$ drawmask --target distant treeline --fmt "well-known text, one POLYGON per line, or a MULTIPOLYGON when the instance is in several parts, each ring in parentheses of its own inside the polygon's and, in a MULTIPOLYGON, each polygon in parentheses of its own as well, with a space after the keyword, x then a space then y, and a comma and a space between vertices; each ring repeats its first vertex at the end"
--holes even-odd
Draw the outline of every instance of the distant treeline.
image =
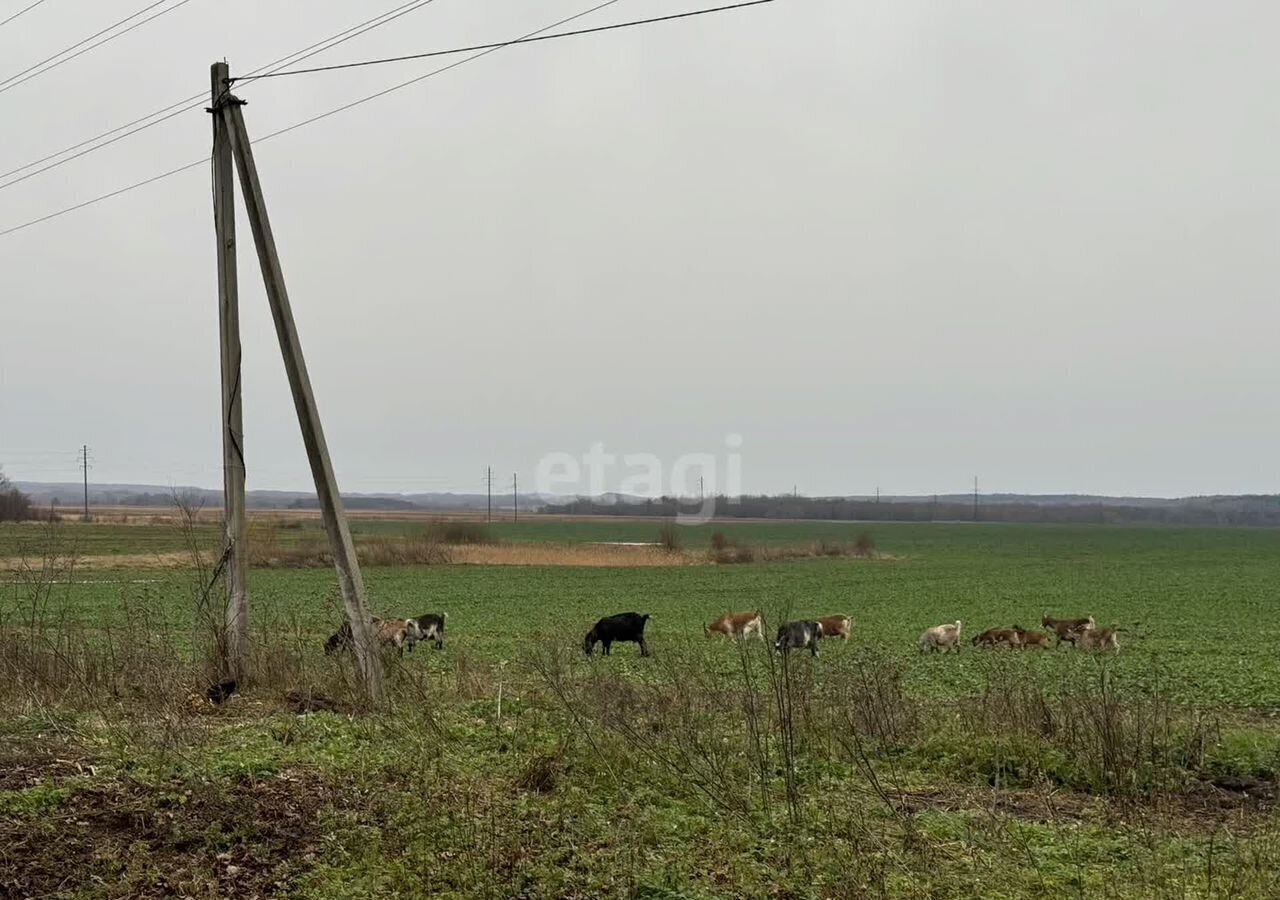
POLYGON ((15 487, 6 477, 3 472, 0 472, 0 522, 9 521, 22 521, 33 517, 32 504, 29 497, 15 487))
MULTIPOLYGON (((1142 505, 1119 502, 1065 503, 989 502, 980 496, 976 510, 972 501, 964 503, 953 500, 911 499, 876 500, 849 498, 812 498, 783 495, 778 496, 715 497, 714 515, 718 518, 815 519, 859 521, 978 521, 1024 523, 1065 523, 1280 526, 1280 495, 1187 498, 1157 501, 1145 500, 1142 505)), ((615 500, 585 499, 546 507, 544 512, 575 515, 634 515, 670 518, 678 512, 693 514, 700 508, 696 501, 666 497, 635 502, 615 500)))

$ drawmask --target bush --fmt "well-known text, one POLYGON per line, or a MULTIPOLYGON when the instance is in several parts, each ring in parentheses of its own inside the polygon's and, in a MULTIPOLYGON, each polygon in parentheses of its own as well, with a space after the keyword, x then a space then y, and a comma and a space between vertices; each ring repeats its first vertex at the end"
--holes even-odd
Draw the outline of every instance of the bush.
POLYGON ((667 522, 660 527, 658 535, 658 542, 663 548, 669 552, 675 552, 680 550, 682 546, 682 539, 677 526, 672 522, 667 522))
POLYGON ((728 539, 720 530, 712 533, 710 540, 710 544, 713 551, 719 552, 724 550, 731 545, 728 539))
POLYGON ((30 498, 17 489, 1 471, 0 474, 0 522, 7 521, 20 521, 33 518, 33 508, 30 498))
POLYGON ((856 556, 868 557, 873 555, 876 550, 876 544, 872 535, 868 532, 863 532, 858 535, 854 545, 854 551, 856 556))
POLYGON ((491 534, 485 526, 479 523, 466 521, 439 521, 431 524, 427 532, 427 538, 446 544, 461 545, 468 545, 491 544, 495 542, 491 534))

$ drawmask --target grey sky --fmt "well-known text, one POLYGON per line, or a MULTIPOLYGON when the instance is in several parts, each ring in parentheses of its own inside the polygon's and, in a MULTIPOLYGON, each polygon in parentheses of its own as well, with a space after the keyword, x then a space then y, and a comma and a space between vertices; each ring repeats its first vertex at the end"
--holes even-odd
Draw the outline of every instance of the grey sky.
MULTIPOLYGON (((546 452, 654 452, 669 468, 682 452, 724 453, 724 435, 740 432, 744 489, 830 493, 958 491, 980 474, 984 490, 1181 494, 1280 490, 1280 416, 1276 412, 1280 214, 1278 5, 1262 2, 944 2, 784 0, 757 9, 552 44, 509 49, 263 145, 257 156, 339 481, 346 490, 479 490, 485 465, 528 484, 546 452)), ((72 480, 78 445, 92 445, 96 480, 219 485, 216 289, 208 169, 203 167, 0 240, 0 465, 21 480, 72 480)), ((202 89, 214 58, 243 73, 397 4, 315 0, 200 0, 0 97, 0 170, 10 169, 202 89)), ((307 488, 310 480, 245 221, 240 223, 246 438, 250 488, 307 488)), ((0 230, 209 153, 209 118, 199 110, 0 193, 0 230)), ((512 37, 592 5, 588 0, 442 0, 313 60, 324 64, 512 37)), ((247 84, 247 123, 256 136, 438 66, 424 62, 247 84)), ((1 79, 144 5, 140 0, 52 0, 0 31, 1 79)), ((664 14, 714 2, 624 0, 578 25, 664 14)))

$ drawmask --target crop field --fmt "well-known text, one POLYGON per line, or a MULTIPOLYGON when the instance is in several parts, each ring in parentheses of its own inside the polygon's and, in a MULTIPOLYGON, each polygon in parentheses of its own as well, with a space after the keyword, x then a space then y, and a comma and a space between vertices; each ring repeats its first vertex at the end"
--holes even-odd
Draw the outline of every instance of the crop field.
MULTIPOLYGON (((65 525, 54 539, 34 526, 0 526, 0 559, 28 558, 0 581, 0 896, 613 897, 1280 897, 1280 822, 1275 806, 1280 759, 1280 533, 1272 530, 736 521, 679 529, 681 549, 660 565, 368 565, 363 573, 376 616, 449 612, 446 648, 387 656, 390 702, 381 710, 360 709, 347 656, 325 657, 321 644, 342 620, 332 569, 321 566, 265 566, 251 571, 255 679, 220 707, 204 701, 211 631, 198 613, 218 532, 207 524, 192 533, 207 554, 176 566, 190 539, 172 524, 65 525), (764 643, 705 639, 702 624, 729 610, 760 610, 772 628, 784 620, 845 612, 855 620, 851 641, 823 640, 820 655, 774 656, 764 643), (1121 652, 980 650, 967 639, 989 625, 1037 627, 1043 612, 1119 624, 1121 652), (598 616, 632 610, 649 614, 650 659, 621 643, 609 658, 583 656, 581 637, 598 616), (716 531, 730 544, 753 547, 850 546, 868 532, 876 552, 716 564, 704 552, 716 531), (962 619, 962 652, 920 655, 915 643, 924 627, 962 619), (75 571, 66 552, 126 560, 75 571), (303 709, 296 692, 324 697, 333 710, 303 709)), ((656 520, 529 520, 488 525, 480 539, 499 547, 656 542, 656 520)), ((358 540, 415 540, 425 523, 363 516, 353 523, 358 540)), ((273 525, 272 542, 315 540, 316 524, 273 525)))

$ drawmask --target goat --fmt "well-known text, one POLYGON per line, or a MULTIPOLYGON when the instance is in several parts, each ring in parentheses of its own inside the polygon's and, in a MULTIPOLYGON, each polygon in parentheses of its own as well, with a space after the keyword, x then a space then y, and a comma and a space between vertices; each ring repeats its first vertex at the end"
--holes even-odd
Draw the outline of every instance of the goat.
POLYGON ((1091 628, 1095 626, 1094 617, 1090 615, 1084 618, 1066 619, 1054 618, 1046 614, 1041 617, 1041 625, 1053 632, 1057 638, 1056 647, 1061 645, 1064 641, 1074 644, 1076 640, 1076 632, 1084 628, 1091 628))
POLYGON ((735 612, 722 615, 708 625, 704 625, 704 636, 709 638, 716 634, 722 634, 735 639, 750 637, 753 633, 763 640, 763 622, 761 614, 757 612, 735 612))
POLYGON ((1016 626, 1012 628, 990 628, 975 636, 972 640, 973 646, 981 645, 994 647, 1003 644, 1011 648, 1021 647, 1022 641, 1022 635, 1016 626))
POLYGON ((603 643, 602 653, 606 656, 611 655, 611 646, 613 642, 633 642, 639 644, 641 657, 650 656, 644 636, 644 629, 651 615, 628 612, 605 617, 597 621, 584 638, 583 647, 586 655, 592 656, 596 643, 603 643))
POLYGON ((792 649, 800 649, 809 648, 812 657, 818 655, 817 640, 823 636, 823 627, 816 621, 795 621, 783 625, 779 627, 774 645, 775 652, 781 651, 786 652, 792 649))
POLYGON ((1049 633, 1038 631, 1028 631, 1017 625, 1013 625, 1012 630, 1017 632, 1020 637, 1021 649, 1026 649, 1030 647, 1034 647, 1042 649, 1049 649, 1049 633))
POLYGON ((822 617, 816 620, 821 627, 822 637, 837 637, 847 641, 850 637, 852 621, 848 615, 831 615, 822 617))
POLYGON ((953 623, 940 625, 930 628, 923 632, 918 642, 920 652, 942 652, 953 647, 958 654, 960 649, 959 639, 962 623, 959 619, 953 623))
POLYGON ((1117 634, 1119 629, 1119 625, 1112 625, 1105 628, 1098 628, 1094 626, 1083 627, 1074 631, 1075 639, 1079 646, 1087 650, 1112 648, 1118 655, 1120 651, 1117 634))
MULTIPOLYGON (((415 619, 392 619, 384 620, 374 617, 372 622, 375 638, 382 647, 395 646, 402 656, 406 642, 415 642, 422 639, 422 633, 415 619)), ((328 638, 325 643, 325 655, 331 655, 340 649, 350 649, 352 645, 352 634, 349 622, 344 622, 340 629, 328 638)))
POLYGON ((444 646, 445 627, 448 616, 447 612, 423 614, 412 620, 417 624, 421 636, 409 636, 408 647, 412 651, 414 644, 419 641, 433 641, 436 650, 442 650, 444 646))

